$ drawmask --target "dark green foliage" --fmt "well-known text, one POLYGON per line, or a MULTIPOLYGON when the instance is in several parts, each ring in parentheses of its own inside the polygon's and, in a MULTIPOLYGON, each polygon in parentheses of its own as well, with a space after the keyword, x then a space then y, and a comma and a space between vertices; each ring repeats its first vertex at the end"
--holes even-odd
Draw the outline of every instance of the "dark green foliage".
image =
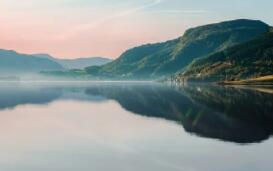
POLYGON ((190 65, 187 70, 183 73, 178 75, 177 78, 182 77, 189 79, 187 80, 208 81, 220 81, 227 80, 231 81, 257 77, 269 75, 273 75, 273 32, 268 32, 267 34, 263 35, 256 39, 240 45, 235 46, 214 54, 202 59, 197 60, 190 65))

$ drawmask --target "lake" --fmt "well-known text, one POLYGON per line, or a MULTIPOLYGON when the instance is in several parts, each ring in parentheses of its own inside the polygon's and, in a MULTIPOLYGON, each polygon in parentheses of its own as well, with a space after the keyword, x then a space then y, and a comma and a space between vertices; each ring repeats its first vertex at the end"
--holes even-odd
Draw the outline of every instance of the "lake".
POLYGON ((267 87, 252 88, 242 87, 227 87, 203 85, 190 85, 178 86, 147 82, 85 82, 71 83, 67 82, 47 83, 15 82, 15 83, 0 83, 0 170, 7 171, 109 171, 220 171, 242 171, 273 170, 273 142, 271 136, 273 132, 273 96, 272 89, 267 87))

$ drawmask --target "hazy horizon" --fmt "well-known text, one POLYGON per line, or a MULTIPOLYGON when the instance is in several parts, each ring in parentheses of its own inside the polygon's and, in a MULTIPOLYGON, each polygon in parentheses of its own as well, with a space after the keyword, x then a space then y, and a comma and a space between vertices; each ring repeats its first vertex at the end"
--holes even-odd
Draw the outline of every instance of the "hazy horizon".
POLYGON ((124 51, 132 47, 148 43, 160 42, 179 37, 183 34, 185 30, 191 27, 233 19, 258 19, 263 21, 270 25, 273 25, 273 17, 270 15, 273 2, 264 1, 264 3, 252 0, 246 3, 233 0, 229 1, 221 1, 211 0, 204 2, 191 2, 183 0, 118 0, 108 0, 107 3, 96 0, 57 0, 53 1, 39 0, 18 1, 12 0, 2 0, 0 3, 0 20, 3 25, 0 30, 0 49, 8 49, 27 54, 45 53, 60 58, 97 57, 106 57, 114 59, 118 57, 124 51))

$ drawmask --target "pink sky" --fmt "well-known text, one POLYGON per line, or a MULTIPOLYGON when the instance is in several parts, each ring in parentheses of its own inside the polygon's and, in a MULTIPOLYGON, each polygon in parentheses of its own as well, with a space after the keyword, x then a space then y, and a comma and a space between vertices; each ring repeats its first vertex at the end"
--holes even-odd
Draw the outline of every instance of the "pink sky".
POLYGON ((178 18, 177 13, 170 13, 166 15, 151 11, 144 11, 147 9, 162 5, 163 1, 159 0, 142 1, 136 1, 133 3, 122 3, 115 6, 113 2, 112 6, 103 4, 95 6, 91 4, 75 7, 66 5, 71 0, 58 0, 54 3, 50 3, 44 0, 31 0, 27 1, 4 0, 0 2, 0 22, 2 23, 0 29, 0 48, 5 49, 11 49, 23 53, 47 53, 57 57, 66 58, 96 56, 101 56, 115 58, 127 49, 141 44, 168 40, 180 36, 188 26, 194 24, 194 21, 188 22, 177 22, 178 18))
POLYGON ((113 58, 117 58, 120 54, 129 48, 143 44, 164 41, 181 36, 186 29, 194 26, 231 19, 240 18, 256 18, 271 22, 273 19, 268 15, 272 10, 267 6, 256 9, 256 5, 252 3, 246 4, 233 0, 224 3, 215 0, 201 1, 197 3, 190 2, 186 0, 108 0, 104 1, 98 0, 56 0, 52 1, 46 0, 0 0, 0 49, 11 49, 23 53, 47 53, 60 58, 68 58, 98 56, 113 58))

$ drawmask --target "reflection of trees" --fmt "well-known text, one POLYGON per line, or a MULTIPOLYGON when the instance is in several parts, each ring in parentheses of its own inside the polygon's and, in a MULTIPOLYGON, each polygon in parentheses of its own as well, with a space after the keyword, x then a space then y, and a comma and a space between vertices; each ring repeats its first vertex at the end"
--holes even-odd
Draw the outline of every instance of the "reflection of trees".
POLYGON ((273 106, 273 95, 251 90, 247 90, 232 88, 227 88, 216 86, 215 87, 209 86, 204 86, 200 87, 190 85, 192 86, 182 88, 186 95, 192 99, 198 104, 213 111, 210 112, 204 112, 200 118, 198 124, 188 127, 190 132, 196 132, 203 136, 209 135, 210 137, 219 138, 225 140, 243 143, 247 143, 259 141, 266 139, 272 134, 273 128, 273 118, 272 114, 273 106))

